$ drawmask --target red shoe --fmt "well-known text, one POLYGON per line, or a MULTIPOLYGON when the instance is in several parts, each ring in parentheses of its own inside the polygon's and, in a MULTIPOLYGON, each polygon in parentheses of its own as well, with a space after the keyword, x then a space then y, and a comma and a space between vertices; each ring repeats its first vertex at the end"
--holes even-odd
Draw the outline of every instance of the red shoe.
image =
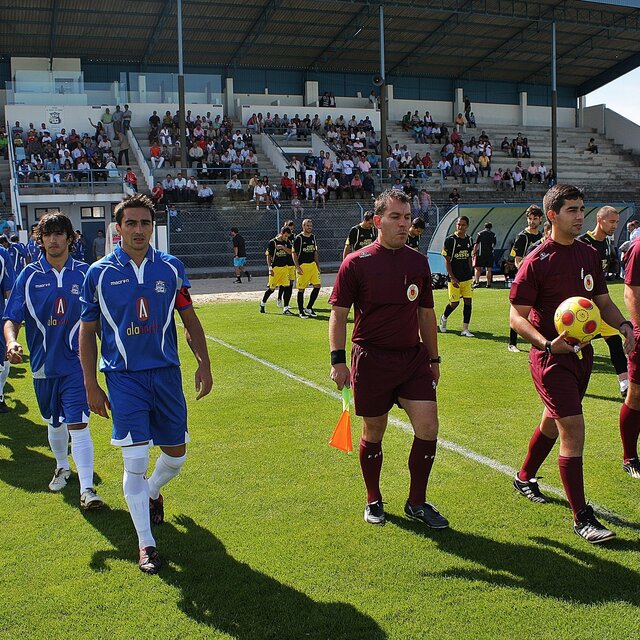
POLYGON ((140 549, 139 554, 139 567, 142 572, 150 575, 158 573, 161 566, 161 562, 156 547, 150 546, 140 549))
POLYGON ((155 499, 150 498, 149 501, 150 519, 152 524, 160 524, 164 522, 164 517, 163 498, 162 494, 159 494, 159 498, 155 499))

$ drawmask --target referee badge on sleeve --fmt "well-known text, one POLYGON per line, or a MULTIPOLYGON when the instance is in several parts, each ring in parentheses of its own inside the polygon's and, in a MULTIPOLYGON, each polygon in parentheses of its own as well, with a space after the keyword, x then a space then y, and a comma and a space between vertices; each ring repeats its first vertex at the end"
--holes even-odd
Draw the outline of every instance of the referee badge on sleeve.
POLYGON ((407 289, 407 297, 411 302, 415 301, 419 294, 419 289, 417 285, 413 283, 412 282, 407 289))

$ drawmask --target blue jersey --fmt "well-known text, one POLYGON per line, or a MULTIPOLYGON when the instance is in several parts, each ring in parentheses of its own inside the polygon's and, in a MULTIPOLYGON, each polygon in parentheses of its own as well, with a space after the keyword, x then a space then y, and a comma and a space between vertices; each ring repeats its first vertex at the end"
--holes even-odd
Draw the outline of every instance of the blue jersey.
POLYGON ((83 239, 74 240, 73 245, 73 252, 75 260, 84 261, 86 256, 86 245, 83 239))
POLYGON ((101 351, 100 370, 105 372, 122 371, 138 371, 179 365, 174 309, 184 310, 192 304, 187 294, 178 296, 179 292, 190 287, 183 263, 175 257, 149 247, 147 254, 139 268, 118 243, 113 252, 89 268, 82 293, 82 321, 93 322, 100 319, 101 329, 101 351))
POLYGON ((23 269, 26 263, 27 253, 26 247, 23 243, 18 242, 14 243, 11 243, 8 250, 10 255, 16 278, 23 269))
MULTIPOLYGON (((9 251, 3 247, 0 246, 0 312, 4 313, 5 305, 5 295, 9 293, 11 290, 15 281, 15 273, 9 251)), ((5 347, 3 332, 0 332, 0 346, 5 347)), ((0 362, 4 362, 4 355, 1 356, 0 362)))
POLYGON ((62 270, 58 272, 48 263, 44 254, 37 262, 27 265, 17 278, 8 301, 4 314, 4 320, 10 320, 17 323, 25 322, 25 332, 30 354, 30 363, 34 378, 38 379, 65 376, 77 371, 80 366, 78 351, 78 333, 81 307, 80 296, 88 265, 68 258, 62 270))
POLYGON ((31 238, 27 243, 26 248, 30 263, 34 263, 40 259, 42 252, 41 247, 36 241, 31 238))

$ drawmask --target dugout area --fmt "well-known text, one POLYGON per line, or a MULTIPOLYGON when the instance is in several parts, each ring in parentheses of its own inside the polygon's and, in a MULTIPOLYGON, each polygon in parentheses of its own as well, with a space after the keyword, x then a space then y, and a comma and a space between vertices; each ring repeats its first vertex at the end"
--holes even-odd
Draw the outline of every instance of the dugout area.
MULTIPOLYGON (((542 202, 530 202, 488 205, 459 204, 451 208, 441 220, 430 239, 427 251, 432 273, 446 273, 445 261, 441 253, 445 238, 455 232, 455 223, 458 217, 467 216, 470 222, 467 234, 475 240, 476 234, 483 229, 485 223, 491 222, 497 240, 494 252, 494 271, 499 271, 500 262, 506 252, 510 251, 513 241, 518 233, 526 227, 525 211, 532 203, 542 207, 542 202)), ((616 247, 627 239, 626 222, 635 215, 635 205, 631 203, 609 203, 587 202, 583 232, 594 228, 598 210, 606 204, 615 207, 620 213, 620 221, 615 234, 614 243, 616 247)))

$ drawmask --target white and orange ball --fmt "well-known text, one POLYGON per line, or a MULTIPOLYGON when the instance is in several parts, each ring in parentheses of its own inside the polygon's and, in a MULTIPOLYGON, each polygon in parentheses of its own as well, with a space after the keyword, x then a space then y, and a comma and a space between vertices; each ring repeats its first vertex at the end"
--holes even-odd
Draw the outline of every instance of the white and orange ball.
POLYGON ((587 298, 576 296, 567 299, 560 304, 554 313, 554 323, 558 333, 567 332, 564 338, 568 343, 575 344, 589 342, 600 333, 601 317, 599 309, 593 301, 587 298))

